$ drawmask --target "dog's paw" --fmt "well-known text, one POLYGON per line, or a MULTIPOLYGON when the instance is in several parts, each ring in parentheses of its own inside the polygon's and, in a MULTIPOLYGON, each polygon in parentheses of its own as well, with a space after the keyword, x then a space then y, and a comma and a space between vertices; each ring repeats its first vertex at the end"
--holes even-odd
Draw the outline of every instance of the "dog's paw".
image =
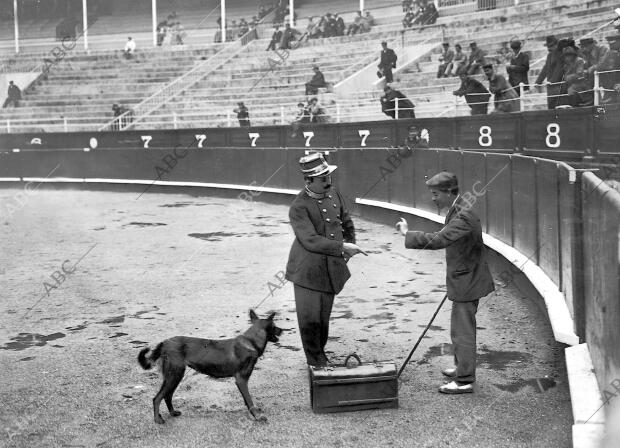
POLYGON ((267 423, 268 421, 268 419, 263 415, 259 415, 261 416, 256 417, 256 420, 261 423, 267 423))
POLYGON ((182 414, 181 411, 175 410, 173 411, 171 411, 170 414, 171 416, 176 417, 180 416, 182 414))

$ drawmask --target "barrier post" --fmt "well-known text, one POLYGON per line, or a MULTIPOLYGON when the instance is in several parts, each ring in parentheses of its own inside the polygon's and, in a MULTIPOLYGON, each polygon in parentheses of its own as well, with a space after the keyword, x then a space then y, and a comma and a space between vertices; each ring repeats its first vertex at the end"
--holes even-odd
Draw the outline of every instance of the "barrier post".
POLYGON ((233 126, 231 124, 231 115, 229 110, 227 113, 227 126, 229 127, 233 126))
POLYGON ((68 132, 68 125, 67 118, 65 117, 63 117, 64 132, 68 132))
POLYGON ((172 112, 173 116, 173 128, 176 129, 178 128, 177 115, 176 111, 174 111, 172 112))
POLYGON ((594 89, 593 87, 594 93, 594 106, 599 106, 600 102, 600 76, 598 71, 595 71, 594 74, 594 89))
POLYGON ((524 103, 524 88, 525 84, 522 82, 520 82, 519 85, 519 90, 520 108, 520 112, 522 112, 525 110, 524 103))
POLYGON ((336 122, 339 123, 341 122, 340 117, 340 112, 341 114, 340 107, 340 106, 337 102, 336 107, 336 122))
POLYGON ((10 118, 9 120, 7 117, 6 122, 7 133, 10 133, 11 132, 10 123, 10 118))
POLYGON ((280 106, 280 120, 281 124, 285 124, 284 106, 280 106))
POLYGON ((395 119, 398 119, 399 117, 399 107, 398 102, 399 98, 395 98, 395 119))

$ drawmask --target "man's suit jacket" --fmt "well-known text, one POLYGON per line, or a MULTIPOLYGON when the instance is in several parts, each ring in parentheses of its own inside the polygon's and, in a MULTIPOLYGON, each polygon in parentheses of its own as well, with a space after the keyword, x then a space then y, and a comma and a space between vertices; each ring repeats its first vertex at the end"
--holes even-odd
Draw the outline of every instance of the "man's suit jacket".
POLYGON ((492 277, 488 267, 485 248, 482 238, 480 219, 459 199, 450 209, 446 218, 445 225, 440 231, 433 233, 426 233, 419 231, 406 232, 405 247, 415 249, 446 249, 447 272, 446 277, 447 290, 449 299, 453 301, 462 302, 473 301, 485 296, 495 289, 492 277))
POLYGON ((380 66, 388 66, 394 68, 396 67, 397 56, 394 51, 393 49, 388 48, 384 51, 383 49, 381 52, 380 66))
POLYGON ((343 241, 355 244, 355 232, 353 223, 343 199, 339 192, 332 188, 328 196, 323 199, 313 199, 303 189, 297 196, 289 209, 289 218, 296 237, 291 248, 286 269, 286 279, 300 286, 317 291, 338 294, 343 288, 350 275, 343 253, 343 241))

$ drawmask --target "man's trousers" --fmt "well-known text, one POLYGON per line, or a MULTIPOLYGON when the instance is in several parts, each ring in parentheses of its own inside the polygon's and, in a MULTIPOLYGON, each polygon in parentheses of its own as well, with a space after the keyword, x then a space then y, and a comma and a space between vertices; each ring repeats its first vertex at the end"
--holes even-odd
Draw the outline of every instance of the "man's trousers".
POLYGON ((294 289, 297 316, 301 339, 308 365, 325 365, 327 361, 324 349, 328 339, 329 325, 329 321, 334 299, 334 294, 311 290, 295 284, 294 289))
POLYGON ((452 302, 451 321, 451 338, 454 351, 454 360, 456 368, 456 376, 455 380, 460 383, 466 384, 475 382, 476 356, 476 316, 479 300, 467 302, 452 302))

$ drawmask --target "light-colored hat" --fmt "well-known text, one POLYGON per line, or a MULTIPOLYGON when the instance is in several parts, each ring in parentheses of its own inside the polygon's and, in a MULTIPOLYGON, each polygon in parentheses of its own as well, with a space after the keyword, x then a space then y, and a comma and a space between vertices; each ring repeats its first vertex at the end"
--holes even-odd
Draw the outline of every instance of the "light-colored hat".
POLYGON ((301 168, 301 172, 308 177, 313 177, 326 176, 330 174, 337 169, 337 165, 329 165, 325 159, 322 153, 317 152, 304 157, 300 158, 299 163, 301 168))

